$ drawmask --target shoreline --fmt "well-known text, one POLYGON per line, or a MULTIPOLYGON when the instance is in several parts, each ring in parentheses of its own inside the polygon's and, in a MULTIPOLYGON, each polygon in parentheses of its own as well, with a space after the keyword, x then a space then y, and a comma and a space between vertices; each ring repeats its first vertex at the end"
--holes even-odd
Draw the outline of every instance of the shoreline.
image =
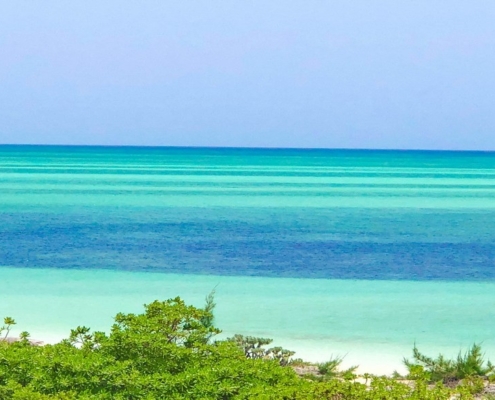
POLYGON ((495 283, 485 282, 352 281, 338 280, 212 276, 167 274, 129 273, 125 271, 34 269, 0 267, 0 276, 5 288, 0 305, 0 317, 12 316, 18 323, 15 332, 28 331, 33 338, 47 342, 57 341, 69 335, 71 329, 83 325, 98 331, 108 331, 117 312, 141 312, 143 304, 179 296, 191 305, 202 306, 206 295, 216 286, 215 325, 223 330, 222 338, 239 333, 247 336, 266 337, 274 340, 273 344, 296 352, 295 357, 321 363, 334 356, 344 357, 343 366, 360 365, 359 371, 388 374, 401 369, 403 357, 411 357, 414 342, 424 352, 435 356, 439 353, 454 357, 475 342, 482 344, 488 358, 495 360, 495 338, 492 333, 495 311, 485 308, 493 298, 495 283))
MULTIPOLYGON (((403 362, 404 358, 412 359, 412 350, 414 343, 409 347, 394 343, 353 342, 345 341, 335 343, 313 340, 308 341, 278 338, 274 337, 273 342, 265 348, 279 346, 295 352, 293 360, 299 359, 314 364, 325 362, 333 358, 342 358, 341 370, 357 366, 356 372, 359 376, 366 373, 378 376, 391 376, 396 372, 402 375, 407 372, 403 362)), ((418 347, 422 352, 435 357, 440 353, 449 358, 455 358, 459 352, 467 351, 467 347, 457 348, 450 346, 440 346, 430 345, 422 346, 418 343, 418 347)), ((35 345, 55 344, 69 337, 70 329, 65 333, 44 332, 31 335, 29 339, 35 345)), ((495 361, 495 347, 487 347, 481 344, 485 353, 485 358, 495 361)), ((19 336, 21 329, 11 329, 10 340, 15 339, 19 336)), ((233 335, 222 332, 215 338, 222 341, 233 335)))
MULTIPOLYGON (((292 359, 301 359, 306 362, 315 363, 324 362, 334 357, 343 357, 341 369, 346 369, 354 366, 358 366, 357 371, 358 374, 370 373, 379 376, 384 375, 388 376, 392 375, 395 370, 402 374, 406 371, 401 362, 393 362, 398 358, 393 354, 386 354, 380 353, 380 358, 378 358, 379 352, 366 350, 349 354, 341 354, 337 352, 329 353, 325 352, 321 347, 328 347, 320 345, 319 349, 312 347, 295 349, 294 347, 286 346, 281 340, 274 340, 274 342, 266 347, 280 346, 296 352, 292 359)), ((43 336, 35 335, 29 337, 29 341, 34 345, 50 345, 55 344, 68 337, 68 335, 55 334, 51 333, 43 336)), ((18 330, 13 329, 11 334, 5 341, 12 342, 19 340, 18 335, 18 330)), ((225 339, 227 335, 220 335, 219 340, 225 339)))

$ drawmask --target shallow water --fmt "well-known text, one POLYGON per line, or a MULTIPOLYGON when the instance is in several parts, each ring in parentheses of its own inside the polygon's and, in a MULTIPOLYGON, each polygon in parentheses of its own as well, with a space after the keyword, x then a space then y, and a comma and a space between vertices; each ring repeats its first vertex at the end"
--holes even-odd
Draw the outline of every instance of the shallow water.
POLYGON ((346 353, 348 362, 398 364, 414 344, 453 353, 475 340, 484 342, 490 352, 495 346, 494 292, 495 260, 495 153, 478 153, 214 149, 187 149, 0 146, 0 266, 0 277, 4 283, 0 315, 14 315, 22 327, 43 338, 58 338, 78 323, 102 329, 110 325, 112 315, 121 310, 138 310, 142 303, 178 295, 198 305, 217 283, 217 321, 226 334, 238 332, 278 338, 279 343, 315 360, 346 353))
POLYGON ((495 339, 493 335, 495 315, 492 305, 495 283, 465 282, 436 282, 365 280, 311 279, 210 276, 146 273, 142 272, 3 268, 1 272, 4 285, 1 308, 4 313, 16 316, 19 330, 29 330, 34 338, 55 341, 68 336, 69 329, 83 324, 97 330, 109 330, 113 317, 118 311, 139 312, 143 304, 153 300, 180 296, 190 303, 201 306, 207 293, 216 288, 216 324, 223 328, 222 338, 241 332, 248 335, 276 338, 278 344, 297 351, 297 356, 322 362, 332 355, 346 355, 346 365, 360 364, 363 370, 391 373, 394 368, 400 369, 402 357, 410 355, 412 345, 416 342, 422 350, 452 354, 476 341, 483 342, 486 350, 495 355, 495 339))

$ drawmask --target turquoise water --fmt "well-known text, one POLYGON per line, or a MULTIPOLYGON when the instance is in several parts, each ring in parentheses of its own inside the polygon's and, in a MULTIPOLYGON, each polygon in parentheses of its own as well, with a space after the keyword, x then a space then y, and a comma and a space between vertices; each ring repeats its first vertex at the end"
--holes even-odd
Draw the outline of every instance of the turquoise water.
POLYGON ((277 338, 278 344, 297 350, 299 356, 322 360, 333 354, 347 354, 346 361, 389 372, 398 366, 415 341, 423 348, 454 353, 474 340, 482 342, 495 359, 495 290, 495 230, 491 222, 495 216, 495 153, 353 151, 333 150, 280 150, 0 146, 0 276, 4 285, 0 314, 16 317, 21 328, 46 341, 60 338, 78 323, 105 330, 116 311, 137 311, 143 302, 180 295, 198 306, 211 289, 217 285, 217 321, 226 336, 237 332, 277 338))

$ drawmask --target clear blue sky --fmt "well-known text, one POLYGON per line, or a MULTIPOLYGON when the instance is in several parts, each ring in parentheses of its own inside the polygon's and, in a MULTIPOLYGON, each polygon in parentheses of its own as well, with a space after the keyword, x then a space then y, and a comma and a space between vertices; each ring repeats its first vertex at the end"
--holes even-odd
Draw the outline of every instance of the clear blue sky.
POLYGON ((495 149, 495 1, 461 0, 329 0, 163 1, 88 0, 34 1, 7 0, 0 3, 0 143, 221 146, 463 149, 495 149))

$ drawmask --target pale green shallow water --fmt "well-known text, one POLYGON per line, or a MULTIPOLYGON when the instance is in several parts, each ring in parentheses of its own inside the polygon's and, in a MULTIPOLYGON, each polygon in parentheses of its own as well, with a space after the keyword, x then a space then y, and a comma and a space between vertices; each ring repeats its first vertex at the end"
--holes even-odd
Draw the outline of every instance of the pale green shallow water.
POLYGON ((67 336, 69 329, 78 325, 85 325, 97 330, 108 330, 113 317, 118 311, 137 312, 142 304, 179 295, 187 301, 198 306, 202 305, 206 293, 216 286, 217 296, 216 322, 223 330, 223 337, 240 332, 249 335, 277 338, 276 343, 297 351, 298 356, 308 359, 322 361, 333 355, 346 355, 346 365, 359 364, 363 370, 391 373, 393 369, 401 369, 401 358, 409 355, 414 341, 424 350, 452 354, 476 341, 483 342, 488 354, 495 354, 495 338, 493 334, 495 311, 493 304, 495 283, 365 281, 347 280, 280 279, 249 277, 227 277, 108 271, 73 271, 46 269, 26 269, 2 268, 1 272, 3 285, 0 313, 16 316, 19 330, 29 330, 34 338, 55 341, 67 336))

